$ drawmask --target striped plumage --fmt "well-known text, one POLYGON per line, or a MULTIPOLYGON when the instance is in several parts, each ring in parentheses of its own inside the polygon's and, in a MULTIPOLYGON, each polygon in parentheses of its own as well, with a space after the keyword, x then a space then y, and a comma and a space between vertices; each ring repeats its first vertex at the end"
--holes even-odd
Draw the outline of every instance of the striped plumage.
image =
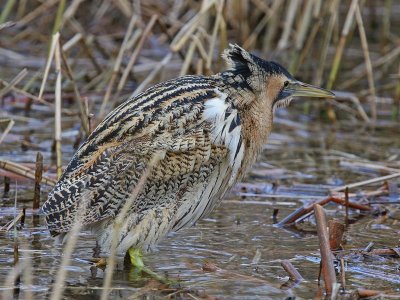
POLYGON ((281 65, 261 60, 235 45, 223 53, 230 67, 227 71, 209 77, 201 76, 185 76, 156 85, 139 95, 126 101, 108 115, 81 146, 74 156, 43 207, 49 230, 55 235, 69 232, 79 212, 82 224, 95 230, 103 254, 109 254, 115 226, 114 222, 125 203, 130 199, 129 210, 118 233, 117 253, 125 253, 129 247, 134 246, 148 250, 169 232, 189 226, 206 215, 218 204, 225 193, 238 179, 242 178, 246 170, 253 163, 270 133, 274 108, 282 103, 288 103, 292 97, 285 89, 289 82, 296 82, 281 65), (149 172, 138 195, 132 199, 132 192, 146 169, 149 172))

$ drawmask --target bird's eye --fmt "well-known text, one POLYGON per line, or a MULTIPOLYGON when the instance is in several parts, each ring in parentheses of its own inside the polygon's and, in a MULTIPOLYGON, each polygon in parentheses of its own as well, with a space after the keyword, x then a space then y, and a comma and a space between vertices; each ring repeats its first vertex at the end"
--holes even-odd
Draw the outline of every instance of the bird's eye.
POLYGON ((285 81, 284 83, 284 87, 287 87, 289 85, 289 81, 285 81))

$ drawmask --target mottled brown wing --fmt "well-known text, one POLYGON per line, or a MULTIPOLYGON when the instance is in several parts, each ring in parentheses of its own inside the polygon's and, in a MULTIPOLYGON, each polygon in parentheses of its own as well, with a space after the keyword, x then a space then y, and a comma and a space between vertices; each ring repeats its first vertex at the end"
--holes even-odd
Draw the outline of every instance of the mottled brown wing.
MULTIPOLYGON (((205 79, 201 77, 188 76, 156 86, 135 98, 128 101, 112 112, 96 129, 89 137, 87 141, 79 148, 42 208, 45 214, 49 230, 56 233, 69 231, 74 223, 79 211, 83 217, 82 224, 90 224, 116 215, 124 203, 146 168, 153 155, 160 152, 167 157, 172 154, 185 156, 189 153, 198 153, 187 161, 191 161, 187 167, 183 166, 163 175, 164 179, 168 176, 178 176, 183 172, 188 172, 210 158, 212 146, 209 135, 210 125, 202 119, 205 101, 216 97, 215 88, 205 79)), ((158 163, 163 164, 162 160, 158 163)))

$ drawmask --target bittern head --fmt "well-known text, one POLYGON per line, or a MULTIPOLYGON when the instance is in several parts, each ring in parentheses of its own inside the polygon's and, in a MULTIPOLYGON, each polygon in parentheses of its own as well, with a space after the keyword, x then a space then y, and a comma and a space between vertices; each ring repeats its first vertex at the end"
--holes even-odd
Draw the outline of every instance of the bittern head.
POLYGON ((246 51, 237 45, 230 45, 230 48, 223 53, 223 57, 227 62, 230 68, 227 72, 233 75, 232 83, 255 94, 254 100, 248 100, 252 97, 242 100, 247 102, 258 101, 263 101, 272 111, 279 107, 283 107, 288 105, 294 97, 329 98, 334 98, 335 96, 332 92, 297 80, 282 66, 276 62, 266 61, 246 51))

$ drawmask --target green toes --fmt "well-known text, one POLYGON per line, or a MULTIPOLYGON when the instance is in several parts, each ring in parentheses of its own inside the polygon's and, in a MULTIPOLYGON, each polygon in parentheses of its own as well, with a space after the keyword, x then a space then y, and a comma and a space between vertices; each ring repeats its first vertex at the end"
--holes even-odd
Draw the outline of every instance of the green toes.
POLYGON ((130 247, 128 251, 129 256, 131 264, 137 269, 135 271, 140 271, 147 274, 151 277, 163 283, 168 284, 170 283, 167 279, 153 271, 148 268, 144 266, 144 263, 142 258, 142 254, 141 250, 133 247, 130 247))
POLYGON ((142 255, 141 250, 133 247, 130 247, 128 251, 131 263, 134 266, 138 269, 141 270, 144 268, 144 263, 142 259, 142 255))

